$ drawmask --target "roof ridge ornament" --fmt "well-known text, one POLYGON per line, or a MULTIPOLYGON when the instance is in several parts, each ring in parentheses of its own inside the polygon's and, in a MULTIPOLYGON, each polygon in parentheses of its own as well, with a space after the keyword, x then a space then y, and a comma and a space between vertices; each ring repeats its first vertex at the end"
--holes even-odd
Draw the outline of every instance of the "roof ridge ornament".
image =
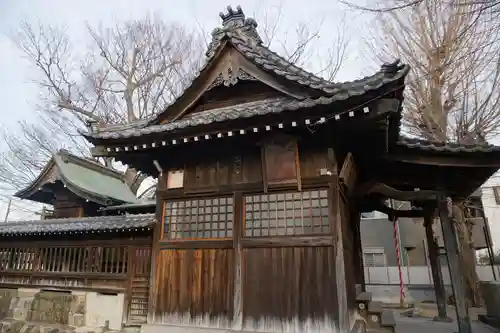
POLYGON ((208 48, 206 55, 210 58, 215 54, 215 51, 220 44, 223 38, 228 35, 232 35, 237 37, 249 44, 258 45, 262 44, 262 40, 256 29, 258 25, 255 19, 246 17, 240 5, 238 5, 235 11, 231 6, 227 6, 227 13, 220 12, 219 16, 222 18, 222 27, 215 28, 212 32, 212 40, 208 48))
POLYGON ((223 26, 225 26, 232 21, 240 21, 240 19, 243 23, 245 19, 245 15, 240 5, 239 4, 236 8, 235 12, 229 4, 227 7, 228 14, 225 14, 222 12, 219 13, 219 17, 220 16, 222 20, 223 26))
POLYGON ((402 64, 400 59, 395 59, 393 62, 387 63, 382 64, 381 69, 381 70, 385 75, 386 76, 391 77, 395 75, 406 66, 402 64))

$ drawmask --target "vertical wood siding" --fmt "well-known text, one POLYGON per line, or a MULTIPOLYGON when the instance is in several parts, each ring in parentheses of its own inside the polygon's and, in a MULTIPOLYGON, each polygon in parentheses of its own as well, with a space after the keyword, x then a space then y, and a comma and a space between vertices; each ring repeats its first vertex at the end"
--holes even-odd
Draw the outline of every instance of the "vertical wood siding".
POLYGON ((188 324, 196 322, 197 318, 208 315, 210 320, 216 321, 221 317, 232 320, 233 310, 234 266, 233 249, 203 249, 197 250, 189 249, 187 250, 161 250, 157 263, 158 269, 156 311, 156 322, 176 321, 180 324, 188 324))
POLYGON ((243 249, 243 314, 244 320, 252 319, 256 321, 271 317, 277 320, 286 321, 291 321, 298 317, 299 322, 304 322, 309 319, 322 319, 326 316, 336 319, 337 314, 334 255, 332 247, 315 247, 291 248, 284 247, 280 248, 243 249))
POLYGON ((346 283, 347 299, 347 304, 349 309, 356 309, 356 285, 355 287, 356 275, 355 273, 356 269, 357 259, 354 254, 355 239, 353 229, 356 227, 352 224, 356 222, 350 220, 350 212, 348 203, 345 197, 341 196, 340 204, 343 250, 344 254, 345 274, 345 280, 353 283, 346 283))

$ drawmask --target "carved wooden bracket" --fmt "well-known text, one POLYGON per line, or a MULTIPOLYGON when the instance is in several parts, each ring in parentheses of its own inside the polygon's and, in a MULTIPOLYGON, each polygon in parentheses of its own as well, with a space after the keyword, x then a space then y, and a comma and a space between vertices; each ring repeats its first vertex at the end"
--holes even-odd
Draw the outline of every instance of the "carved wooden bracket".
POLYGON ((256 78, 241 68, 235 68, 233 71, 233 67, 227 67, 217 75, 215 79, 210 85, 207 90, 209 90, 221 85, 223 85, 227 87, 235 85, 241 80, 252 81, 257 81, 257 78, 256 78))

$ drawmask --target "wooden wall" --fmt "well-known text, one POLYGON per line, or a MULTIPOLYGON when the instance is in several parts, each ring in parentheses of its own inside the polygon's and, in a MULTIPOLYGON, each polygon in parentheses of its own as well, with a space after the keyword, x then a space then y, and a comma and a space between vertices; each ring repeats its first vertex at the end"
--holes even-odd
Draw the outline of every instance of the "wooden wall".
POLYGON ((156 271, 152 293, 151 322, 186 325, 197 325, 253 331, 302 331, 311 325, 335 330, 339 313, 337 291, 336 256, 336 232, 340 217, 338 213, 338 176, 323 176, 321 169, 327 169, 331 164, 326 149, 299 149, 300 191, 297 183, 271 187, 264 189, 260 149, 255 149, 239 155, 209 160, 196 164, 186 164, 184 187, 170 190, 159 188, 158 196, 162 206, 161 213, 162 228, 158 232, 157 252, 155 266, 156 271))
POLYGON ((322 319, 327 316, 337 321, 338 314, 336 300, 336 286, 332 279, 335 275, 334 248, 329 246, 321 246, 319 247, 284 247, 262 248, 248 248, 243 250, 243 317, 256 322, 266 317, 271 317, 281 320, 291 322, 296 319, 300 322, 305 322, 309 319, 322 319))
POLYGON ((156 314, 166 313, 174 316, 183 315, 193 318, 201 317, 207 315, 210 321, 217 320, 232 320, 233 314, 234 264, 234 249, 192 249, 182 250, 170 249, 161 251, 157 263, 159 268, 158 272, 157 287, 156 314))
POLYGON ((184 168, 184 180, 181 187, 167 189, 168 180, 160 180, 158 195, 161 225, 157 232, 155 271, 151 294, 150 322, 158 324, 196 325, 252 331, 302 332, 314 326, 335 332, 339 319, 338 282, 352 286, 348 295, 349 305, 353 300, 354 281, 344 281, 354 273, 348 269, 340 277, 336 267, 339 255, 353 256, 352 232, 341 233, 349 224, 349 202, 342 201, 334 162, 327 148, 298 146, 297 171, 299 180, 280 184, 265 184, 266 172, 260 147, 242 149, 231 154, 187 161, 184 168), (341 241, 342 251, 338 253, 337 242, 338 236, 346 239, 341 241), (326 175, 325 170, 334 170, 334 174, 326 175))
POLYGON ((98 207, 95 203, 87 202, 82 198, 70 191, 66 188, 61 188, 55 190, 53 206, 54 210, 51 218, 69 218, 74 217, 93 216, 97 215, 97 209, 98 207))

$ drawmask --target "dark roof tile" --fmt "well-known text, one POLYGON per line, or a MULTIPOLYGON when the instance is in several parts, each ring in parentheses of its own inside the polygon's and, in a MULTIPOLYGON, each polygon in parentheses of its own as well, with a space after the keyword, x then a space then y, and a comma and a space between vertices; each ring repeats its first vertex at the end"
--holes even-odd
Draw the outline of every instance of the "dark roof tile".
POLYGON ((19 221, 0 224, 0 235, 35 234, 46 234, 66 232, 81 232, 104 231, 114 231, 130 229, 152 227, 155 223, 155 214, 137 214, 135 215, 101 216, 93 217, 70 218, 24 221, 19 221))
POLYGON ((152 125, 145 127, 131 127, 128 125, 122 128, 114 125, 112 129, 104 128, 97 132, 83 134, 87 137, 98 139, 113 139, 135 137, 147 134, 168 132, 179 129, 244 118, 248 118, 256 116, 314 107, 318 105, 327 105, 339 101, 345 100, 353 96, 362 95, 373 89, 377 89, 391 81, 401 79, 406 75, 406 71, 399 71, 396 75, 389 77, 380 77, 369 86, 353 86, 352 89, 345 89, 334 95, 300 100, 289 97, 284 97, 272 98, 245 103, 232 106, 208 110, 191 114, 179 120, 164 124, 152 125))
MULTIPOLYGON (((228 8, 228 14, 223 14, 223 26, 215 29, 212 33, 212 40, 208 48, 206 61, 186 90, 196 81, 198 76, 212 63, 221 47, 226 43, 231 44, 246 58, 262 69, 314 90, 328 99, 305 99, 302 107, 309 107, 318 103, 331 103, 338 100, 344 100, 352 96, 364 95, 371 90, 377 89, 388 83, 395 82, 405 77, 409 70, 409 66, 400 64, 399 59, 393 63, 382 65, 381 70, 371 76, 367 76, 354 81, 344 82, 330 82, 297 66, 264 46, 256 29, 257 23, 252 18, 246 18, 241 8, 233 9, 228 8)), ((172 129, 197 125, 192 119, 187 122, 174 122, 164 127, 157 127, 156 123, 163 112, 161 112, 147 121, 142 120, 134 124, 114 125, 108 128, 102 128, 90 133, 83 133, 87 138, 109 139, 136 136, 149 133, 168 131, 172 129), (115 135, 110 132, 121 132, 115 135), (151 126, 146 126, 146 122, 151 126)), ((287 101, 277 112, 296 108, 289 105, 300 105, 298 101, 287 101)), ((232 113, 232 118, 220 117, 213 121, 222 121, 237 118, 237 113, 232 113)), ((248 117, 254 115, 249 113, 243 113, 243 117, 248 117)), ((262 107, 263 114, 271 108, 262 107)), ((210 123, 200 120, 200 124, 210 123)), ((170 106, 178 101, 174 100, 170 106)))
POLYGON ((417 149, 426 151, 445 152, 450 152, 457 153, 462 152, 471 153, 478 152, 487 153, 495 151, 500 153, 500 147, 489 144, 462 144, 446 142, 437 142, 405 137, 400 137, 396 145, 402 146, 413 149, 417 149))

